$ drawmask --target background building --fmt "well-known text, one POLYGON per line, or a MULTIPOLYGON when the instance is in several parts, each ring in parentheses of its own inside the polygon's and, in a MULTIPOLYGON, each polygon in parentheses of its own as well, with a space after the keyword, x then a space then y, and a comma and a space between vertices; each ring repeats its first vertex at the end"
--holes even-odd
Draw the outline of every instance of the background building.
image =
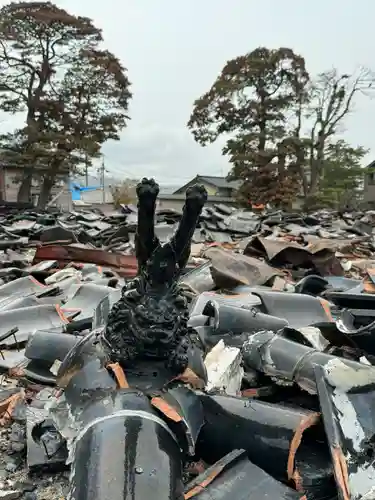
POLYGON ((172 193, 166 193, 162 188, 158 198, 158 209, 168 209, 181 210, 184 204, 186 191, 188 187, 197 184, 202 184, 206 188, 208 195, 206 206, 211 206, 215 204, 221 203, 229 205, 235 205, 236 203, 235 192, 241 184, 237 181, 228 182, 225 177, 196 175, 192 180, 180 187, 172 193))

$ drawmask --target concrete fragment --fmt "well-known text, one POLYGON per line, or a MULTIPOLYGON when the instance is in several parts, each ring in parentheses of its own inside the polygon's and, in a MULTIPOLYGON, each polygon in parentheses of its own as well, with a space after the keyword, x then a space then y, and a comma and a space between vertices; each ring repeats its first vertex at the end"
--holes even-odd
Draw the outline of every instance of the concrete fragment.
POLYGON ((208 380, 206 387, 206 391, 219 391, 224 392, 229 395, 235 395, 239 394, 244 371, 241 365, 242 359, 240 349, 233 347, 229 347, 224 344, 223 340, 220 340, 207 355, 205 359, 205 365, 207 370, 208 380))

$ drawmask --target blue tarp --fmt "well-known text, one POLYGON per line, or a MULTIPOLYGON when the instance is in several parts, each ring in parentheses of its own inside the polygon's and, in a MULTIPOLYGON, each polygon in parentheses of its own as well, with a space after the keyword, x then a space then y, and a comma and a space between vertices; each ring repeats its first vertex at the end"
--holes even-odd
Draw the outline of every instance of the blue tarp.
POLYGON ((72 201, 77 201, 81 200, 81 193, 84 192, 100 189, 100 186, 82 186, 78 183, 74 181, 70 181, 70 190, 72 197, 72 201))

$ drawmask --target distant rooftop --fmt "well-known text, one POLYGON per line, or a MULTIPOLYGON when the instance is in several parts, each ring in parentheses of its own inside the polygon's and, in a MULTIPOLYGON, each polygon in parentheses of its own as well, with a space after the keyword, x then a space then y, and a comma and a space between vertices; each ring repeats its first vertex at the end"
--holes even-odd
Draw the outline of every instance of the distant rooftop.
POLYGON ((175 192, 181 186, 177 185, 166 185, 160 184, 160 194, 165 195, 171 194, 175 192))
POLYGON ((231 188, 235 189, 239 187, 241 185, 240 181, 228 181, 226 177, 215 176, 211 176, 197 175, 196 178, 197 181, 201 181, 214 185, 215 187, 222 188, 231 188))
POLYGON ((175 192, 175 194, 178 194, 189 186, 194 183, 198 183, 208 184, 217 188, 218 189, 238 189, 241 184, 239 181, 228 181, 226 177, 197 175, 194 178, 184 185, 178 188, 175 192))

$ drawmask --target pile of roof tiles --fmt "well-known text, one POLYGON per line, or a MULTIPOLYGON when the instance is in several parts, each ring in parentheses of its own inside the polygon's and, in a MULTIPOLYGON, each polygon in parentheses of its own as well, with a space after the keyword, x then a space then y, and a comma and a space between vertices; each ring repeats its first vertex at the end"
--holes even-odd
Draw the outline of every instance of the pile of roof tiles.
MULTIPOLYGON (((258 214, 218 205, 213 208, 205 208, 195 233, 191 262, 179 282, 190 303, 190 324, 197 334, 203 352, 207 354, 222 341, 227 347, 238 349, 242 370, 239 380, 218 388, 249 400, 270 404, 275 412, 288 408, 299 415, 298 423, 288 437, 280 431, 281 447, 287 443, 287 450, 277 467, 272 457, 279 445, 270 441, 262 458, 256 447, 252 449, 250 459, 274 478, 293 487, 308 499, 375 499, 375 440, 375 241, 373 232, 375 212, 338 214, 324 211, 309 215, 276 213, 258 214)), ((0 216, 0 400, 1 427, 0 446, 0 498, 50 499, 64 498, 67 481, 66 450, 49 420, 48 402, 54 393, 58 367, 76 339, 105 324, 110 308, 121 297, 121 287, 138 272, 133 247, 138 214, 135 207, 125 206, 110 214, 88 211, 65 213, 54 211, 39 213, 32 209, 6 209, 0 216), (48 349, 58 335, 60 356, 48 349)), ((171 211, 157 213, 156 233, 163 242, 170 237, 181 214, 171 211)), ((258 425, 259 443, 267 437, 258 425)), ((280 430, 289 427, 280 422, 280 430)))

